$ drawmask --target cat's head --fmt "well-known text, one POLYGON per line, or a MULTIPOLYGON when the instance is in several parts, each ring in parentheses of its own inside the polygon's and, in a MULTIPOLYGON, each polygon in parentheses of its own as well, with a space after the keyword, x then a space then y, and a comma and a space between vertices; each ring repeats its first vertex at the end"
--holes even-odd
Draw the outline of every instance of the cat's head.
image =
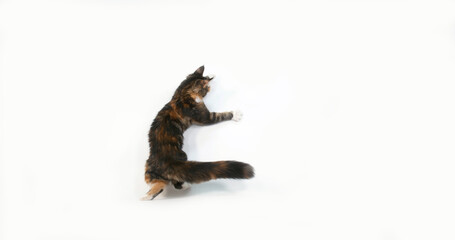
POLYGON ((194 93, 203 97, 210 91, 210 84, 209 82, 214 78, 213 74, 212 76, 203 76, 204 68, 204 66, 201 66, 193 73, 187 76, 187 79, 183 82, 187 82, 186 85, 188 91, 194 94, 194 93))

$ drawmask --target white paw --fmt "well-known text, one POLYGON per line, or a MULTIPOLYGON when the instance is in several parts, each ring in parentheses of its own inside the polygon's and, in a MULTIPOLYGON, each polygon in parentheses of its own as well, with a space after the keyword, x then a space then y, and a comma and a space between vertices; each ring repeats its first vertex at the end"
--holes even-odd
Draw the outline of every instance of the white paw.
POLYGON ((182 189, 180 190, 185 190, 191 187, 191 184, 186 182, 185 181, 182 185, 182 189))
POLYGON ((151 196, 147 195, 140 198, 141 201, 146 201, 151 199, 151 196))
POLYGON ((243 113, 240 111, 237 110, 232 112, 233 113, 233 117, 232 119, 233 121, 237 121, 237 122, 241 120, 243 116, 243 113))
POLYGON ((205 76, 211 80, 214 78, 215 78, 216 75, 212 74, 205 76))

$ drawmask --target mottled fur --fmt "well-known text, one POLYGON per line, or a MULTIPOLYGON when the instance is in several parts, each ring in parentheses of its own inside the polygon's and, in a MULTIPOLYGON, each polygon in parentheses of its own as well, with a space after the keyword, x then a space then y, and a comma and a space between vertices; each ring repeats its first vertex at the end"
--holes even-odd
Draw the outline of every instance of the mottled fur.
POLYGON ((204 66, 202 66, 184 80, 176 90, 170 102, 165 105, 159 112, 153 122, 149 133, 150 155, 146 163, 145 174, 145 180, 151 187, 145 198, 152 199, 162 192, 167 183, 171 182, 176 189, 181 189, 184 182, 193 183, 198 183, 214 179, 221 178, 248 179, 254 176, 253 168, 248 164, 235 161, 227 161, 205 162, 188 161, 186 153, 182 150, 183 144, 183 132, 193 124, 202 125, 208 125, 227 120, 232 120, 234 116, 234 112, 225 112, 217 113, 209 111, 201 99, 210 91, 209 83, 214 77, 203 76, 204 66))

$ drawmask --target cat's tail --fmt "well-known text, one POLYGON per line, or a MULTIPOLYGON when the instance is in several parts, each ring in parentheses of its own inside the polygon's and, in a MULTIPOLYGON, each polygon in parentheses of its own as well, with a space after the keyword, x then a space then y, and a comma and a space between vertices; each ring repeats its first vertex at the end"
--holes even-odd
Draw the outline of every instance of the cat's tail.
POLYGON ((254 177, 254 170, 252 166, 243 162, 233 161, 200 162, 192 161, 187 161, 183 162, 176 162, 172 164, 171 169, 173 170, 171 174, 175 180, 192 183, 198 183, 211 180, 220 178, 241 179, 248 179, 254 177))

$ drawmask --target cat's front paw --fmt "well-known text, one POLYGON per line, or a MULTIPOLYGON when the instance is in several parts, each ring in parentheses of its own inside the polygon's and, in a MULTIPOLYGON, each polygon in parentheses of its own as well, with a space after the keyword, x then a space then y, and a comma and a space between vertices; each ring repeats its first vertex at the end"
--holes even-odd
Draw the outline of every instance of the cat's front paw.
POLYGON ((237 122, 241 120, 243 116, 243 113, 240 111, 237 110, 232 112, 233 115, 232 120, 237 122))

